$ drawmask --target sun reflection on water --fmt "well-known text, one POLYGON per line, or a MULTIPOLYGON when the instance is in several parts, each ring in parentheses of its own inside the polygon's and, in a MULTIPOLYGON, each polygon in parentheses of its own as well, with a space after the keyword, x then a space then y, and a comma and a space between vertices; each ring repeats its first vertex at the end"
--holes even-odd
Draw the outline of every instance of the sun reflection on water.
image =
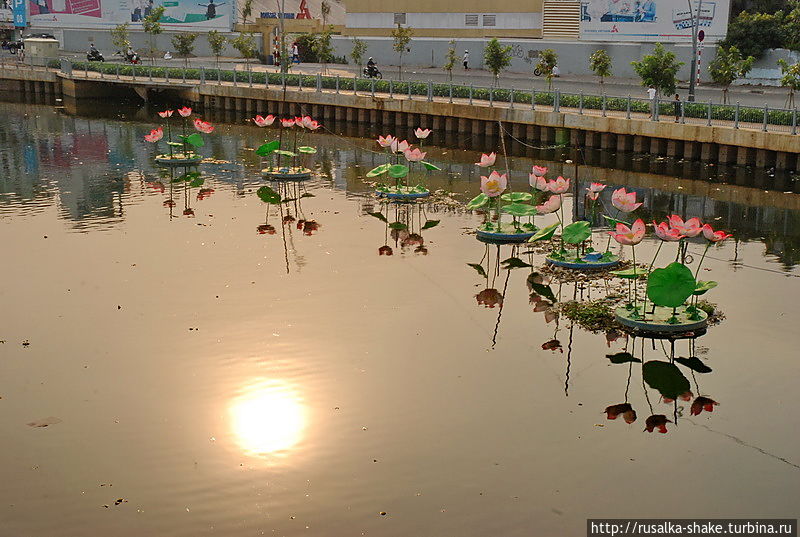
POLYGON ((306 424, 306 412, 299 395, 295 389, 287 383, 279 381, 261 381, 247 388, 242 395, 233 400, 230 409, 232 421, 232 430, 239 446, 246 454, 254 456, 286 456, 287 452, 296 446, 302 438, 306 424))

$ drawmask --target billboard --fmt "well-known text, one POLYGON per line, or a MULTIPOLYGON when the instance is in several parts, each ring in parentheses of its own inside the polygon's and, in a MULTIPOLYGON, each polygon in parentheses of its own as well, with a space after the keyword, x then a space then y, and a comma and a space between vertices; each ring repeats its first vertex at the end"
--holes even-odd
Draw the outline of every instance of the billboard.
POLYGON ((232 16, 235 0, 49 0, 22 0, 28 3, 29 20, 32 26, 54 28, 109 28, 127 22, 132 29, 140 28, 144 18, 156 7, 163 5, 165 12, 159 21, 165 29, 184 30, 230 30, 232 26, 232 16))
POLYGON ((699 0, 692 0, 691 11, 688 2, 680 2, 673 0, 582 0, 581 17, 581 39, 611 41, 646 41, 677 42, 691 40, 692 34, 692 18, 700 6, 699 27, 704 30, 708 40, 714 42, 725 38, 729 14, 729 0, 704 0, 701 7, 699 0))

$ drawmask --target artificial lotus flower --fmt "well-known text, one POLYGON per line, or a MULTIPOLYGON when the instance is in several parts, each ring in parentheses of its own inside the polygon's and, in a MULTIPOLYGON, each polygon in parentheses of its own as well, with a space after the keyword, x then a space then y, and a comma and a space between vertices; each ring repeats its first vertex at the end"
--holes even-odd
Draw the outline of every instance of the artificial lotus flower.
POLYGON ((506 174, 500 174, 496 171, 492 171, 488 177, 484 176, 481 176, 481 191, 486 195, 490 197, 497 197, 505 191, 507 187, 507 178, 506 174))
POLYGON ((479 305, 482 305, 489 308, 494 308, 495 306, 502 305, 503 300, 503 296, 498 290, 494 289, 486 289, 478 293, 476 296, 475 296, 479 305))
POLYGON ((592 182, 588 188, 587 189, 588 191, 598 193, 602 191, 608 186, 602 183, 592 182))
POLYGON ((656 427, 660 433, 665 434, 668 432, 666 426, 667 423, 673 423, 664 415, 652 415, 646 419, 646 426, 645 431, 652 433, 656 427))
POLYGON ((421 161, 426 157, 426 153, 421 151, 418 147, 413 149, 405 149, 404 154, 405 158, 410 162, 417 162, 421 161))
POLYGON ((419 139, 425 139, 431 134, 432 130, 428 129, 417 128, 414 132, 416 137, 419 139))
POLYGON ((597 201, 599 197, 600 192, 595 192, 587 191, 587 197, 593 201, 597 201))
POLYGON ((171 110, 166 110, 164 111, 158 112, 158 114, 161 118, 165 118, 170 117, 172 116, 174 112, 171 110))
POLYGON ((685 237, 677 229, 671 228, 667 222, 662 222, 657 225, 655 221, 653 223, 655 235, 664 241, 673 242, 678 241, 685 237))
POLYGON ((283 128, 289 128, 295 125, 295 119, 293 118, 282 118, 280 121, 283 128))
POLYGON ((561 194, 569 190, 570 183, 570 179, 566 179, 560 176, 556 179, 548 182, 548 190, 554 194, 561 194))
POLYGON ((258 115, 253 118, 253 122, 260 127, 264 127, 272 125, 276 119, 274 115, 268 115, 264 117, 258 115))
POLYGON ((676 215, 670 215, 668 218, 670 226, 684 236, 691 238, 695 237, 702 232, 702 224, 698 218, 691 218, 684 222, 680 216, 676 215))
MULTIPOLYGON (((305 128, 308 128, 312 121, 315 121, 308 115, 301 117, 299 125, 305 128)), ((294 119, 297 121, 297 118, 294 119)))
POLYGON ((273 235, 277 233, 275 227, 269 224, 262 224, 258 226, 257 227, 257 232, 260 234, 269 234, 273 235))
POLYGON ((482 167, 489 167, 494 165, 496 161, 496 153, 492 152, 494 153, 487 154, 482 154, 480 160, 476 165, 482 167))
POLYGON ((405 153, 406 150, 410 148, 410 144, 406 140, 400 141, 395 138, 391 145, 391 151, 395 153, 405 153))
MULTIPOLYGON (((677 396, 683 401, 689 402, 694 396, 692 392, 688 390, 677 396)), ((670 403, 674 402, 674 399, 668 397, 662 396, 663 402, 666 403, 670 403)))
POLYGON ((548 182, 544 177, 540 175, 536 175, 534 172, 529 175, 529 182, 530 186, 538 190, 543 191, 548 191, 548 182))
POLYGON ((199 119, 195 119, 194 124, 195 129, 203 133, 210 134, 216 128, 208 122, 205 122, 198 118, 199 119))
POLYGON ((144 135, 144 139, 149 142, 153 142, 154 143, 158 141, 163 138, 163 130, 160 126, 156 129, 153 129, 148 135, 144 135))
POLYGON ((607 232, 620 244, 633 246, 641 242, 646 232, 646 228, 642 219, 637 219, 630 228, 622 223, 617 223, 616 228, 616 232, 607 232))
POLYGON ((306 128, 312 131, 319 129, 322 125, 316 120, 311 119, 308 123, 307 122, 306 128))
POLYGON ((552 195, 542 204, 536 206, 537 213, 542 215, 552 213, 558 210, 561 206, 561 196, 557 195, 552 195))
POLYGON ((384 148, 391 147, 392 143, 397 139, 391 135, 386 135, 385 137, 380 135, 377 141, 380 146, 384 148))
POLYGON ((719 403, 707 397, 702 396, 698 396, 692 404, 690 410, 691 415, 695 416, 701 414, 704 410, 709 413, 713 411, 714 406, 718 406, 719 403))
POLYGON ((385 246, 380 247, 378 251, 379 255, 382 256, 384 255, 389 256, 393 255, 393 251, 391 247, 387 245, 383 245, 385 246))
POLYGON ((705 224, 702 228, 702 232, 705 238, 711 242, 715 243, 720 242, 732 236, 731 234, 728 234, 723 231, 714 231, 712 227, 708 224, 705 224))
POLYGON ((180 116, 183 117, 189 117, 192 113, 192 108, 185 106, 177 110, 180 116))
POLYGON ((614 420, 621 414, 626 423, 630 424, 636 421, 637 416, 635 411, 629 403, 621 403, 623 404, 612 405, 606 408, 604 412, 607 414, 607 419, 614 420))
POLYGON ((619 210, 626 213, 629 213, 639 208, 642 204, 641 202, 637 203, 636 200, 636 192, 627 192, 623 186, 622 188, 615 190, 612 195, 612 205, 619 210))
POLYGON ((532 175, 539 177, 542 177, 547 173, 548 169, 547 167, 537 166, 539 165, 534 165, 532 168, 532 175))

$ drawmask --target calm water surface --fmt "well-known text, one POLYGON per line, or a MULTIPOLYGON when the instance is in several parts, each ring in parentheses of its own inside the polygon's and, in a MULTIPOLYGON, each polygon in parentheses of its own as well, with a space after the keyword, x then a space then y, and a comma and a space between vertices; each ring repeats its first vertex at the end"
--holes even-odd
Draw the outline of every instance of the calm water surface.
MULTIPOLYGON (((203 165, 208 190, 173 188, 152 164, 152 147, 141 141, 153 111, 125 110, 103 118, 38 105, 0 104, 0 245, 0 427, 1 433, 0 537, 264 535, 488 536, 583 535, 587 517, 796 517, 800 490, 797 323, 800 313, 800 198, 790 176, 770 185, 768 175, 606 155, 583 155, 577 168, 558 152, 531 153, 517 144, 510 164, 520 189, 534 160, 579 180, 633 186, 645 199, 644 215, 655 219, 672 212, 704 218, 738 237, 709 252, 705 277, 721 284, 709 294, 728 318, 693 342, 676 342, 675 355, 697 354, 714 372, 690 376, 693 390, 721 402, 712 414, 690 417, 688 403, 667 404, 642 383, 640 365, 611 365, 605 355, 625 349, 650 359, 664 359, 669 345, 590 333, 534 309, 526 282, 530 269, 494 272, 496 260, 512 256, 510 247, 488 249, 468 233, 482 217, 440 204, 402 209, 380 207, 362 177, 381 157, 372 153, 373 143, 339 127, 308 141, 319 148, 320 176, 286 194, 312 193, 287 207, 292 223, 266 211, 254 192, 262 183, 254 151, 265 131, 223 118, 203 152, 222 162, 203 165), (366 213, 379 211, 418 230, 429 219, 441 222, 416 237, 393 237, 382 221, 366 213), (627 399, 640 415, 635 424, 605 420, 604 408, 627 399), (641 432, 651 410, 678 419, 666 435, 641 432), (488 287, 504 294, 503 307, 486 308, 475 297, 488 287), (466 264, 483 263, 488 281, 466 264), (275 234, 257 232, 261 224, 273 226, 275 234), (394 256, 377 255, 388 244, 394 256)), ((444 170, 428 179, 466 201, 478 191, 475 160, 482 141, 446 138, 429 155, 444 170)), ((554 280, 550 286, 559 299, 600 296, 602 288, 554 280)), ((649 260, 656 243, 648 238, 637 253, 649 260)), ((542 257, 523 255, 539 271, 542 257)), ((582 203, 567 208, 583 215, 582 203)))

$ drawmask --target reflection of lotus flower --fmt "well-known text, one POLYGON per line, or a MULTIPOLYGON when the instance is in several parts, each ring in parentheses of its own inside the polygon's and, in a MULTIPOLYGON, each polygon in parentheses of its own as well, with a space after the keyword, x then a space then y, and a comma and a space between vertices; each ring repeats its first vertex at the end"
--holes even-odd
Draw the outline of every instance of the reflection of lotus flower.
POLYGON ((395 153, 403 153, 410 148, 410 144, 406 140, 400 141, 394 139, 391 144, 391 151, 395 153))
POLYGON ((390 233, 390 237, 395 241, 402 241, 406 239, 409 235, 409 231, 406 229, 399 230, 397 229, 392 229, 390 233))
POLYGON ((570 180, 560 176, 556 179, 548 182, 548 190, 554 194, 561 194, 569 190, 570 180))
POLYGON ((672 215, 668 217, 670 226, 680 234, 690 238, 695 237, 701 233, 702 229, 702 224, 698 218, 691 218, 685 222, 683 220, 679 215, 672 215))
MULTIPOLYGON (((687 391, 679 395, 679 398, 684 401, 689 401, 693 398, 693 394, 692 392, 687 390, 687 391)), ((670 403, 674 402, 674 399, 668 397, 662 396, 663 402, 666 403, 670 403)))
POLYGON ((417 162, 421 161, 426 157, 426 153, 421 151, 418 147, 413 149, 405 149, 404 154, 405 158, 410 162, 417 162))
POLYGON ((416 245, 421 246, 424 244, 424 238, 420 234, 416 233, 410 233, 407 237, 403 239, 401 245, 405 247, 406 246, 412 246, 416 245))
POLYGON ((715 243, 720 242, 732 236, 731 234, 728 234, 723 231, 714 231, 712 227, 708 224, 705 224, 702 228, 702 232, 705 238, 710 241, 715 243))
POLYGON ((504 174, 500 174, 496 171, 492 171, 488 177, 485 176, 481 176, 481 191, 486 195, 490 197, 498 197, 507 187, 507 176, 504 174))
POLYGON ((165 188, 164 184, 159 181, 150 182, 148 181, 147 183, 149 187, 154 189, 161 193, 165 192, 165 188))
POLYGON ((421 245, 414 249, 414 251, 415 253, 423 255, 427 255, 428 253, 428 249, 425 247, 421 245))
POLYGON ((542 215, 552 213, 556 211, 560 208, 561 204, 561 196, 557 195, 551 195, 543 204, 536 206, 537 213, 542 215))
POLYGON ((558 319, 558 311, 555 309, 550 309, 546 311, 544 316, 546 323, 549 323, 553 321, 558 319))
POLYGON ((282 219, 282 223, 285 224, 290 223, 295 221, 295 217, 289 214, 286 214, 282 219))
POLYGON ((380 256, 384 255, 389 256, 393 255, 393 251, 391 247, 387 245, 383 245, 385 246, 380 247, 378 251, 380 256))
POLYGON ((606 408, 604 412, 607 413, 607 419, 611 420, 615 420, 619 415, 623 415, 625 422, 629 424, 635 422, 637 417, 635 412, 629 403, 623 403, 621 404, 613 405, 606 408))
POLYGON ((183 210, 183 215, 193 217, 195 216, 195 213, 193 209, 191 208, 187 208, 183 210))
POLYGON ((208 122, 205 122, 198 118, 199 119, 195 119, 194 124, 195 129, 203 133, 210 134, 216 128, 208 122))
POLYGON ((632 192, 628 193, 623 186, 622 188, 615 190, 612 195, 612 205, 619 210, 626 213, 631 212, 639 208, 642 204, 641 202, 637 203, 636 200, 636 192, 632 192))
POLYGON ((478 304, 490 308, 494 308, 495 306, 502 305, 503 300, 503 296, 498 290, 494 289, 485 289, 478 293, 476 297, 478 304))
POLYGON ((616 232, 607 232, 620 244, 633 246, 641 242, 641 241, 645 235, 646 229, 645 225, 642 219, 637 219, 630 228, 626 225, 622 223, 617 223, 616 228, 616 232))
POLYGON ((144 135, 144 139, 149 142, 153 142, 154 143, 158 141, 163 138, 163 130, 160 126, 159 128, 151 130, 150 134, 144 135))
POLYGON ((281 121, 281 125, 285 128, 289 128, 295 125, 295 119, 291 118, 286 119, 286 118, 279 120, 281 121))
POLYGON ((489 167, 494 165, 496 160, 496 153, 492 152, 494 153, 487 154, 482 154, 480 160, 476 165, 482 167, 489 167))
POLYGON ((666 426, 667 423, 673 423, 664 415, 652 415, 646 419, 646 426, 645 431, 652 433, 656 427, 658 428, 660 433, 665 434, 668 432, 666 426))
POLYGON ((171 110, 164 110, 166 111, 158 112, 158 114, 161 118, 165 118, 170 117, 173 115, 173 111, 171 110))
POLYGON ((173 199, 168 199, 163 202, 163 206, 168 207, 175 207, 176 203, 173 199))
POLYGON ((276 234, 276 230, 273 225, 267 224, 262 224, 258 226, 257 227, 257 232, 260 234, 272 234, 272 235, 276 234))
POLYGON ((548 169, 547 167, 537 166, 539 165, 534 165, 532 168, 532 175, 539 177, 542 177, 547 173, 548 169))
POLYGON ((690 411, 691 415, 697 415, 701 414, 704 409, 707 412, 713 412, 713 407, 719 405, 719 403, 707 397, 702 396, 698 396, 692 404, 690 411))
POLYGON ((310 236, 314 233, 312 232, 318 231, 320 226, 315 220, 304 221, 303 228, 303 234, 310 236))
POLYGON ((424 139, 428 137, 431 133, 432 131, 429 129, 416 128, 414 132, 417 138, 420 139, 424 139))
POLYGON ((557 350, 563 353, 563 349, 560 341, 556 339, 552 339, 542 344, 541 347, 544 350, 548 350, 555 351, 557 350))
POLYGON ((670 228, 668 222, 663 222, 659 224, 653 223, 654 227, 654 231, 657 237, 665 241, 677 241, 685 237, 676 229, 670 228))
POLYGON ((192 108, 185 106, 179 109, 178 108, 178 112, 181 117, 189 117, 192 113, 192 108))
POLYGON ((385 137, 380 135, 377 141, 381 147, 385 148, 390 147, 395 140, 395 138, 391 135, 386 135, 385 137))
POLYGON ((215 191, 215 189, 211 188, 201 188, 198 192, 197 196, 197 200, 203 200, 211 196, 215 191))
POLYGON ((605 334, 607 345, 610 349, 610 344, 620 338, 622 334, 619 331, 615 330, 610 330, 605 334))
POLYGON ((260 127, 264 127, 272 125, 276 119, 274 115, 268 115, 264 117, 258 115, 253 118, 253 122, 260 127))
POLYGON ((546 179, 542 176, 538 176, 532 172, 529 176, 529 182, 530 186, 536 189, 542 191, 548 191, 548 184, 546 179))

